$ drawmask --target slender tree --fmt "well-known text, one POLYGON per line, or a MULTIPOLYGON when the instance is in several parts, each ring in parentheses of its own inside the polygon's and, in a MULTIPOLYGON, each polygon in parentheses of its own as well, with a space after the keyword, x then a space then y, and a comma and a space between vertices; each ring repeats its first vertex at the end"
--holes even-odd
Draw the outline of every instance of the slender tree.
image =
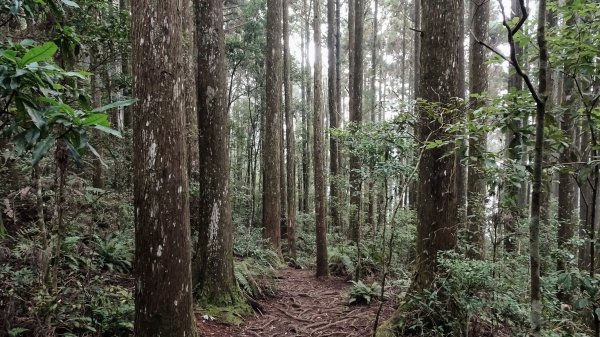
MULTIPOLYGON (((541 298, 542 294, 540 270, 540 222, 542 187, 542 167, 544 155, 544 139, 545 107, 548 96, 548 52, 545 33, 546 25, 546 0, 539 0, 538 15, 537 42, 539 50, 538 83, 538 93, 529 85, 532 94, 536 102, 536 126, 534 156, 532 191, 530 235, 529 239, 530 245, 530 272, 531 282, 530 288, 532 336, 537 337, 541 336, 542 320, 542 303, 541 298)), ((521 9, 524 17, 527 17, 524 0, 520 0, 521 9)))
POLYGON ((290 76, 290 58, 289 23, 288 0, 283 0, 283 21, 284 51, 284 57, 283 61, 284 65, 284 95, 286 130, 286 143, 287 187, 287 235, 289 252, 292 258, 296 259, 296 243, 295 239, 296 217, 296 209, 295 205, 296 201, 295 179, 296 175, 295 160, 295 146, 294 123, 294 118, 292 110, 292 88, 290 76))
MULTIPOLYGON (((559 249, 567 249, 566 244, 575 236, 575 210, 576 204, 572 202, 576 197, 576 183, 569 168, 565 167, 559 174, 558 215, 559 229, 558 227, 557 240, 559 249)), ((566 165, 570 162, 574 149, 573 144, 575 140, 576 103, 574 99, 578 96, 575 91, 575 84, 573 78, 566 76, 562 76, 562 86, 559 87, 562 105, 564 110, 561 122, 561 129, 567 145, 562 151, 559 158, 561 164, 566 165)), ((557 271, 566 271, 566 261, 559 255, 557 262, 557 271)), ((567 27, 573 27, 575 24, 575 16, 566 21, 567 27)), ((568 300, 565 295, 562 300, 568 300)))
POLYGON ((185 127, 187 115, 183 109, 183 90, 182 69, 179 60, 182 50, 181 9, 177 1, 167 1, 151 2, 143 0, 133 0, 133 55, 134 95, 138 100, 134 108, 134 158, 133 162, 135 221, 135 317, 134 330, 136 336, 195 336, 192 307, 191 256, 188 198, 188 184, 185 127))
MULTIPOLYGON (((414 90, 412 99, 416 102, 420 98, 421 98, 419 89, 420 85, 421 63, 420 59, 421 47, 421 0, 414 0, 414 11, 413 16, 415 28, 414 41, 413 70, 413 84, 414 90)), ((410 185, 409 192, 409 204, 411 209, 416 209, 418 195, 416 181, 410 185)))
MULTIPOLYGON (((358 127, 362 122, 362 99, 363 77, 363 36, 364 0, 354 0, 354 41, 353 66, 350 70, 352 86, 352 103, 350 113, 350 121, 354 123, 353 127, 358 127)), ((354 154, 350 154, 350 239, 358 245, 360 238, 361 209, 362 197, 361 192, 362 188, 361 165, 359 157, 354 154)))
MULTIPOLYGON (((484 154, 487 149, 487 133, 475 135, 469 138, 468 202, 467 212, 468 232, 470 247, 467 251, 468 255, 473 258, 483 258, 483 252, 485 221, 486 182, 484 172, 484 154)), ((471 2, 470 12, 472 20, 470 50, 469 92, 473 95, 481 95, 486 93, 488 89, 489 74, 486 62, 487 58, 487 49, 476 41, 488 41, 490 1, 471 2)), ((471 98, 474 104, 470 107, 474 110, 480 108, 484 103, 483 98, 471 98)))
POLYGON ((265 126, 263 136, 263 163, 264 167, 263 182, 263 224, 266 238, 270 240, 271 247, 277 252, 281 253, 280 212, 281 199, 280 190, 280 162, 281 158, 280 143, 281 121, 280 117, 282 77, 282 0, 267 0, 267 36, 266 59, 266 99, 265 126))
MULTIPOLYGON (((504 221, 505 230, 507 234, 504 243, 507 252, 514 252, 516 248, 515 239, 516 227, 517 219, 523 215, 522 210, 524 206, 520 197, 527 185, 523 183, 520 188, 510 184, 504 187, 501 193, 501 200, 502 208, 506 214, 502 217, 507 221, 504 221)), ((508 160, 518 162, 521 160, 521 153, 520 148, 523 140, 521 130, 523 124, 518 118, 513 118, 510 123, 506 133, 507 155, 508 160)), ((509 76, 508 85, 508 91, 512 93, 517 93, 523 89, 523 79, 514 69, 509 76)), ((520 0, 512 0, 511 5, 511 20, 518 20, 522 15, 520 0)), ((520 44, 515 44, 514 48, 515 58, 519 59, 523 50, 520 44)))
MULTIPOLYGON (((183 12, 183 48, 182 61, 184 69, 184 87, 189 89, 184 91, 184 108, 187 113, 188 161, 188 175, 190 179, 194 179, 198 172, 199 159, 198 138, 197 92, 191 89, 196 87, 196 76, 197 74, 195 56, 196 49, 195 34, 196 29, 195 24, 195 17, 194 4, 193 0, 182 0, 185 6, 183 12)), ((192 223, 192 229, 195 224, 192 223)), ((197 217, 193 215, 192 218, 197 217)))
MULTIPOLYGON (((330 128, 339 128, 339 120, 337 90, 336 43, 335 0, 327 0, 327 37, 328 59, 328 94, 329 124, 330 128)), ((336 138, 330 135, 330 207, 333 227, 339 227, 339 216, 338 205, 339 200, 336 179, 338 175, 339 167, 339 146, 336 138)))
POLYGON ((317 277, 328 276, 327 240, 326 207, 325 176, 324 168, 323 119, 322 94, 322 83, 321 38, 320 19, 321 13, 319 0, 314 0, 314 14, 313 23, 314 37, 313 42, 315 46, 314 81, 314 112, 313 129, 314 145, 313 149, 314 163, 315 195, 316 249, 317 250, 316 273, 317 277))

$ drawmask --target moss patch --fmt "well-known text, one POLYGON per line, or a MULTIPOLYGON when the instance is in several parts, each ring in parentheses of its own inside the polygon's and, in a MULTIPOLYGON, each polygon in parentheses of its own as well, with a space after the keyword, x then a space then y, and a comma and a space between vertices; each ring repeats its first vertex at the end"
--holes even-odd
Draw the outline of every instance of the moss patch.
POLYGON ((216 318, 221 321, 238 325, 242 323, 243 317, 252 313, 252 309, 240 291, 237 287, 235 289, 219 296, 209 296, 202 294, 197 298, 196 303, 197 309, 202 313, 216 318))

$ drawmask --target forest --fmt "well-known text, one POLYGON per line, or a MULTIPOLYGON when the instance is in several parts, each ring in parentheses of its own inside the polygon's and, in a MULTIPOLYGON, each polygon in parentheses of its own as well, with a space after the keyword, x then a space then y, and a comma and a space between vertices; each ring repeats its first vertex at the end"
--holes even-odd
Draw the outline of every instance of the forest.
POLYGON ((143 337, 309 336, 402 337, 473 336, 600 337, 600 113, 600 0, 0 0, 0 336, 134 336, 143 337))

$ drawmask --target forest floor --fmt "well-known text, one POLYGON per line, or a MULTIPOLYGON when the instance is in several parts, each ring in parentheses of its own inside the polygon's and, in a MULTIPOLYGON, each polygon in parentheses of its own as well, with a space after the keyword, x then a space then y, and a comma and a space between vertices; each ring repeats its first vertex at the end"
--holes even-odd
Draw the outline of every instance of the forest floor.
MULTIPOLYGON (((332 277, 317 279, 314 270, 307 270, 287 268, 279 271, 276 278, 276 290, 275 295, 259 301, 260 312, 255 312, 253 316, 246 317, 243 323, 238 326, 203 319, 201 313, 198 314, 197 320, 200 333, 204 336, 226 337, 231 336, 273 337, 278 336, 338 336, 359 337, 372 336, 375 319, 381 303, 377 300, 373 300, 370 305, 358 305, 348 306, 347 301, 348 291, 352 284, 339 277, 332 277)), ((384 301, 379 320, 380 324, 392 315, 394 308, 394 301, 384 301)))

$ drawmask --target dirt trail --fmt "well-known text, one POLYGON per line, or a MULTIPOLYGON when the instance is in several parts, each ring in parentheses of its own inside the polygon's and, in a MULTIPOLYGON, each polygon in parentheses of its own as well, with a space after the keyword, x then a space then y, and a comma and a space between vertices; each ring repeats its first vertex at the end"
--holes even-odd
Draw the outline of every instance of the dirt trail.
MULTIPOLYGON (((208 322, 198 317, 199 332, 204 336, 214 336, 218 337, 237 336, 269 337, 282 336, 348 336, 363 337, 372 336, 373 325, 380 302, 375 300, 368 306, 348 306, 346 297, 351 284, 340 278, 332 277, 320 280, 316 279, 312 270, 297 270, 288 268, 278 272, 276 283, 276 296, 259 301, 262 308, 262 315, 256 312, 253 317, 249 317, 239 326, 228 325, 215 322, 208 322)), ((385 301, 381 312, 380 323, 393 313, 393 301, 385 301)))

